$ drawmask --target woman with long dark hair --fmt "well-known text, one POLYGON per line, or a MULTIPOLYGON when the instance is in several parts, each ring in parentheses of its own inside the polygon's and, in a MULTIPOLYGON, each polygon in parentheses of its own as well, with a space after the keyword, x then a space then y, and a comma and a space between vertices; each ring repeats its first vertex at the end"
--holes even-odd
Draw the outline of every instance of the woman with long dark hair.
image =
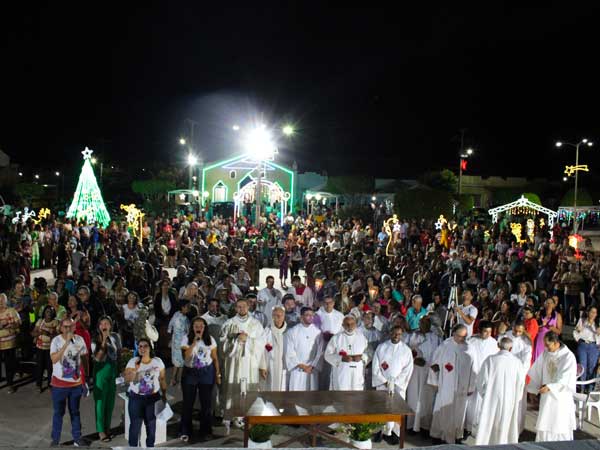
POLYGON ((41 318, 37 321, 32 334, 35 339, 36 347, 36 383, 40 393, 44 391, 43 384, 43 376, 45 370, 48 376, 48 386, 52 378, 52 362, 50 356, 50 344, 53 338, 59 334, 58 326, 60 325, 56 317, 56 310, 52 305, 46 305, 41 314, 41 318))
MULTIPOLYGON (((596 367, 598 363, 599 353, 598 345, 600 344, 600 321, 598 315, 598 310, 596 306, 590 306, 587 310, 584 316, 579 319, 573 333, 574 338, 577 343, 577 361, 585 368, 580 380, 584 381, 594 378, 596 367)), ((594 386, 589 386, 590 390, 594 386)))
POLYGON ((185 363, 181 382, 183 397, 183 408, 181 422, 181 430, 180 439, 186 443, 192 433, 192 416, 196 395, 198 394, 201 407, 200 430, 201 440, 210 440, 212 431, 211 421, 212 417, 212 393, 214 384, 221 384, 220 368, 217 353, 217 345, 215 340, 210 336, 207 323, 202 317, 195 317, 192 322, 189 333, 181 342, 181 349, 183 350, 185 363))
POLYGON ((156 428, 155 403, 162 398, 166 403, 166 394, 167 388, 164 364, 161 359, 154 356, 152 342, 147 338, 143 337, 138 340, 137 348, 139 356, 131 358, 125 368, 125 380, 130 384, 127 392, 128 400, 128 410, 130 422, 128 443, 130 447, 136 447, 140 444, 139 440, 142 423, 146 426, 146 447, 154 447, 156 428))
POLYGON ((155 322, 154 324, 159 332, 159 339, 157 343, 157 353, 163 360, 167 359, 169 351, 169 338, 167 330, 171 319, 177 310, 177 299, 175 294, 171 289, 171 283, 169 279, 164 279, 159 284, 159 290, 154 299, 154 306, 155 322))
POLYGON ((95 404, 96 422, 96 428, 102 442, 111 442, 110 432, 111 426, 111 420, 114 407, 116 391, 116 380, 118 373, 118 365, 119 355, 122 348, 120 336, 112 331, 113 325, 112 319, 107 316, 99 318, 97 334, 92 345, 93 357, 93 366, 95 383, 93 392, 95 404))

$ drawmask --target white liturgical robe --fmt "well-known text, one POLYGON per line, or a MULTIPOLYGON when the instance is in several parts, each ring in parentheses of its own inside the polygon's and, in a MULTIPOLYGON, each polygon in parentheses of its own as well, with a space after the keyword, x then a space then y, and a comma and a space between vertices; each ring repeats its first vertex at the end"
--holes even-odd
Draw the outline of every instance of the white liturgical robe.
MULTIPOLYGON (((326 347, 331 338, 342 330, 342 323, 345 316, 339 311, 335 309, 328 313, 323 307, 316 312, 314 320, 314 324, 319 327, 323 334, 324 344, 326 347)), ((330 390, 332 385, 331 382, 331 365, 327 364, 324 364, 319 375, 319 390, 330 390)))
MULTIPOLYGON (((473 360, 473 371, 476 376, 484 362, 489 356, 497 353, 499 350, 497 341, 492 337, 482 339, 479 335, 475 335, 468 340, 468 351, 471 355, 473 360)), ((476 436, 477 425, 481 406, 482 399, 478 392, 468 397, 466 421, 466 429, 471 431, 472 435, 476 436)))
POLYGON ((422 358, 425 362, 425 366, 420 366, 414 363, 414 368, 407 388, 406 401, 414 412, 415 416, 407 416, 407 428, 419 431, 423 428, 429 429, 433 410, 433 405, 435 394, 435 389, 431 386, 427 384, 427 380, 433 355, 435 351, 443 341, 440 336, 433 332, 423 333, 418 331, 411 333, 408 344, 416 358, 422 358))
POLYGON ((227 401, 225 408, 229 408, 232 395, 237 389, 239 392, 241 379, 246 379, 248 391, 257 390, 259 379, 259 365, 264 349, 264 344, 262 340, 264 329, 260 323, 248 314, 243 318, 237 315, 225 322, 223 326, 220 339, 223 344, 223 349, 225 362, 224 373, 225 377, 224 384, 224 395, 227 401), (242 331, 248 335, 246 341, 241 342, 239 335, 242 331))
POLYGON ((264 384, 265 390, 270 391, 287 391, 287 371, 285 366, 284 357, 286 350, 286 346, 285 335, 288 327, 284 321, 282 328, 277 328, 272 324, 264 330, 263 341, 265 345, 259 368, 267 371, 267 378, 264 384))
POLYGON ((368 341, 360 331, 356 330, 351 334, 343 331, 335 335, 329 342, 326 348, 324 356, 326 362, 332 366, 332 383, 331 390, 364 390, 365 381, 364 378, 364 370, 370 359, 368 341), (361 355, 361 361, 342 362, 342 354, 351 355, 361 355))
MULTIPOLYGON (((526 376, 531 366, 532 354, 532 343, 526 335, 514 336, 512 330, 498 338, 498 342, 504 337, 511 339, 513 343, 511 354, 517 358, 521 362, 524 375, 526 376)), ((525 427, 525 420, 527 408, 527 393, 526 386, 524 386, 522 395, 521 408, 519 419, 519 434, 522 433, 525 427)))
POLYGON ((277 305, 281 305, 282 297, 282 292, 275 288, 271 289, 266 287, 258 291, 257 296, 257 310, 261 311, 266 317, 268 325, 272 320, 272 311, 273 307, 277 305))
POLYGON ((576 388, 576 359, 572 352, 562 344, 559 349, 554 352, 545 351, 537 358, 529 371, 530 382, 527 390, 532 393, 537 393, 542 386, 547 386, 551 391, 540 395, 540 404, 536 427, 536 441, 560 441, 573 439, 573 431, 576 427, 575 408, 573 398, 576 388))
POLYGON ((482 398, 476 438, 476 445, 517 444, 520 432, 519 425, 525 380, 525 373, 522 369, 522 362, 508 351, 504 350, 487 358, 480 369, 476 381, 477 391, 482 398))
POLYGON ((444 341, 434 354, 431 366, 436 365, 440 368, 437 373, 431 369, 428 378, 428 383, 438 388, 434 406, 430 435, 435 438, 441 439, 449 443, 454 444, 456 440, 463 438, 468 393, 474 393, 476 376, 473 371, 473 363, 471 355, 467 351, 467 344, 459 344, 451 337, 444 341))
POLYGON ((322 364, 322 359, 324 343, 322 338, 321 331, 313 324, 306 326, 301 323, 286 331, 286 346, 285 361, 287 370, 289 374, 289 391, 318 390, 318 379, 322 364), (300 364, 305 364, 313 367, 312 373, 307 373, 297 366, 300 364))
MULTIPOLYGON (((387 382, 394 382, 394 395, 399 395, 402 399, 406 399, 406 390, 413 371, 413 357, 412 352, 408 346, 401 341, 395 344, 388 340, 378 346, 373 357, 372 368, 372 384, 378 390, 388 390, 387 382)), ((387 422, 383 430, 384 434, 389 435, 393 432, 398 436, 400 435, 400 428, 398 423, 392 422, 387 422)))

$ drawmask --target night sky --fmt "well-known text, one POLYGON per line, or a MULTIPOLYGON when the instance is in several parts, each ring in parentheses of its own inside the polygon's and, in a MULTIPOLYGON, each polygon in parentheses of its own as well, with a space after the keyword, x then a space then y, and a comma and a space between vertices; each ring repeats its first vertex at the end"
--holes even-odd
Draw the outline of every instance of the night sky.
MULTIPOLYGON (((239 152, 239 136, 230 127, 260 120, 274 127, 289 121, 299 130, 292 141, 281 143, 279 161, 297 161, 300 170, 325 170, 332 174, 361 173, 382 176, 414 177, 426 170, 458 166, 458 130, 466 128, 466 141, 477 150, 467 173, 490 175, 522 175, 561 178, 564 164, 575 158, 572 151, 554 149, 553 140, 587 137, 600 141, 598 64, 600 4, 596 2, 537 2, 539 7, 508 6, 508 2, 479 2, 456 6, 456 2, 443 2, 446 6, 419 8, 412 2, 398 2, 399 8, 333 8, 299 2, 303 6, 271 7, 254 1, 247 7, 215 9, 202 6, 208 2, 160 2, 161 7, 94 8, 53 3, 50 7, 24 6, 22 10, 6 9, 0 15, 2 62, 0 147, 18 163, 32 167, 79 167, 83 146, 94 148, 108 164, 139 165, 149 161, 182 162, 185 153, 176 141, 180 135, 189 133, 185 118, 197 121, 195 146, 206 162, 239 152)), ((599 148, 582 153, 582 161, 600 169, 599 148)))

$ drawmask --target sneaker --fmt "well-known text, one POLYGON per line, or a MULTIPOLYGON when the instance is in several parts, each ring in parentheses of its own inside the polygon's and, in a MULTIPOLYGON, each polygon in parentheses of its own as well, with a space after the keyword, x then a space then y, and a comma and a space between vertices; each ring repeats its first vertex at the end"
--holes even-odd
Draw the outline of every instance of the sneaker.
POLYGON ((187 435, 181 435, 179 439, 183 442, 188 442, 189 440, 189 436, 187 435))
POLYGON ((87 442, 82 439, 78 439, 73 442, 73 445, 76 447, 88 447, 89 445, 87 442))

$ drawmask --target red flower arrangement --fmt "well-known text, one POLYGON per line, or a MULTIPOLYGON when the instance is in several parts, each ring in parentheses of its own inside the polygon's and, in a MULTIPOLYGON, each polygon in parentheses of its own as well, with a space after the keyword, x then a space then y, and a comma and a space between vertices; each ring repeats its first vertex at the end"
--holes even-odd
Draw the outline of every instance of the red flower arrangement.
POLYGON ((343 350, 342 349, 339 353, 340 357, 341 355, 342 357, 347 356, 347 352, 343 350))
POLYGON ((454 366, 450 363, 446 363, 445 366, 444 366, 447 371, 450 372, 454 369, 454 366))
POLYGON ((271 352, 273 348, 271 344, 267 343, 265 346, 265 349, 269 352, 271 352))
POLYGON ((389 367, 388 363, 384 361, 381 365, 381 367, 383 370, 387 370, 389 367))

